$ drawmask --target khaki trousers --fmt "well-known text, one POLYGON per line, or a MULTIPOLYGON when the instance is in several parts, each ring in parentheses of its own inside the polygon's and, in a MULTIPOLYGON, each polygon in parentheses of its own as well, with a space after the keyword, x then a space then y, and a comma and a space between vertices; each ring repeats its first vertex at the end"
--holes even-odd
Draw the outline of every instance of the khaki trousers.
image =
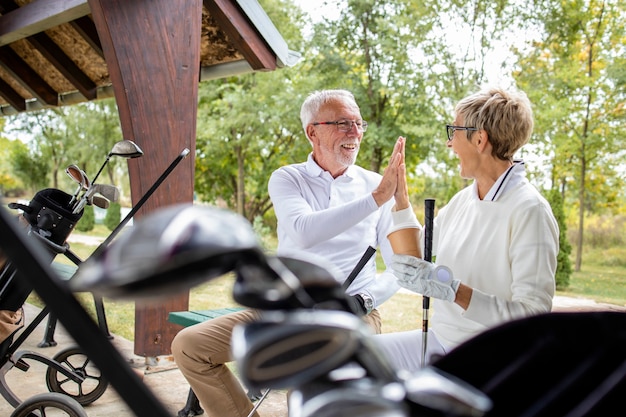
MULTIPOLYGON (((248 398, 244 388, 236 377, 225 364, 233 360, 231 353, 231 342, 232 330, 236 325, 253 321, 259 317, 259 313, 255 310, 248 309, 222 316, 184 329, 177 334, 172 343, 172 353, 179 369, 198 398, 208 417, 247 417, 254 405, 248 398)), ((373 329, 377 333, 381 333, 381 320, 379 311, 375 310, 363 318, 373 329)), ((255 411, 254 417, 259 417, 255 411)))

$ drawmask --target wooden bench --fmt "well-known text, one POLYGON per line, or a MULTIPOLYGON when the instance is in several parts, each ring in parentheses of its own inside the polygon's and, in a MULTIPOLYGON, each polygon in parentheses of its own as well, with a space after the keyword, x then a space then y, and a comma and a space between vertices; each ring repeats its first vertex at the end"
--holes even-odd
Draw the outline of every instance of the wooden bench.
POLYGON ((231 313, 243 310, 243 307, 230 307, 226 308, 214 309, 209 310, 187 311, 170 312, 168 315, 168 321, 186 327, 219 317, 231 313))
MULTIPOLYGON (((170 312, 168 315, 168 321, 186 327, 219 317, 231 313, 243 310, 243 307, 228 307, 219 309, 188 311, 182 311, 170 312)), ((184 408, 179 411, 177 417, 190 417, 199 415, 205 413, 201 407, 198 398, 190 387, 187 400, 184 408)), ((248 391, 247 396, 253 401, 258 400, 261 396, 261 392, 248 391)))

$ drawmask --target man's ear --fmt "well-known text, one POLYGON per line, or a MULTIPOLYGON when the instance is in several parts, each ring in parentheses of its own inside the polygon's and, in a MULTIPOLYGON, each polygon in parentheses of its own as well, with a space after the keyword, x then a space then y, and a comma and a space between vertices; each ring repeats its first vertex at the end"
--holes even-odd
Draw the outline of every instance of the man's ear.
POLYGON ((308 139, 312 142, 317 142, 317 132, 315 128, 316 127, 311 124, 308 124, 306 128, 306 133, 308 137, 308 139))

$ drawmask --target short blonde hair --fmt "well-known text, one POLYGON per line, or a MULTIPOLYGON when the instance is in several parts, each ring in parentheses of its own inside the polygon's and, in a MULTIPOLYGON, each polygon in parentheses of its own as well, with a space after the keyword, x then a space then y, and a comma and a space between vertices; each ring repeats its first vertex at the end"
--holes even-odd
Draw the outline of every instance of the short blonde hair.
MULTIPOLYGON (((456 106, 455 113, 463 118, 464 125, 486 131, 493 150, 491 155, 502 160, 511 160, 516 152, 529 141, 534 125, 530 101, 524 92, 515 90, 508 91, 500 88, 486 88, 462 99, 456 106)), ((474 131, 468 131, 469 140, 474 131)))

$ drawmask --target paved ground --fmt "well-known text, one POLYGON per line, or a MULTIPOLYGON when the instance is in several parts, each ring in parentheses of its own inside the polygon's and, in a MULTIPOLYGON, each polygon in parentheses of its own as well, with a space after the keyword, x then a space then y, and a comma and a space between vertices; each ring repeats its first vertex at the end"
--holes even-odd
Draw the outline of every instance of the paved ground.
MULTIPOLYGON (((144 358, 133 354, 133 343, 118 336, 114 336, 112 343, 128 361, 129 365, 143 375, 143 380, 173 417, 184 407, 187 398, 189 387, 186 381, 173 362, 168 357, 160 358, 156 366, 147 364, 144 358)), ((26 373, 14 367, 6 375, 5 379, 8 387, 22 400, 29 398, 36 394, 48 392, 45 375, 47 368, 35 361, 27 361, 32 366, 26 373)), ((130 417, 135 415, 110 386, 103 396, 84 408, 89 417, 130 417)), ((43 338, 46 321, 45 319, 29 337, 19 350, 34 351, 51 358, 59 351, 76 345, 59 323, 55 334, 56 347, 40 348, 36 346, 43 338)), ((271 393, 261 405, 258 410, 261 417, 273 417, 286 416, 286 392, 277 391, 271 393)), ((0 416, 10 416, 14 409, 4 398, 0 398, 0 416)), ((28 323, 33 319, 40 309, 26 303, 25 312, 28 323)))
MULTIPOLYGON (((153 391, 173 417, 177 415, 178 411, 184 406, 188 392, 188 385, 170 358, 160 358, 157 364, 147 364, 144 358, 133 354, 133 343, 115 335, 112 343, 128 361, 129 365, 142 374, 145 384, 153 391)), ((45 381, 46 367, 30 360, 31 368, 25 373, 13 367, 6 375, 7 385, 23 400, 39 393, 48 392, 45 381)), ((85 408, 89 417, 130 417, 134 415, 113 389, 109 387, 103 396, 85 408)), ((58 347, 40 348, 36 345, 42 340, 46 321, 44 320, 19 349, 38 352, 52 358, 59 350, 75 345, 59 323, 55 337, 58 347)), ((595 303, 591 300, 555 297, 555 311, 578 311, 601 310, 626 311, 626 307, 595 303)), ((258 409, 260 417, 279 417, 286 416, 286 392, 272 392, 258 409)), ((9 416, 14 409, 6 400, 0 399, 0 416, 9 416)), ((25 308, 27 322, 33 319, 40 310, 28 303, 25 308)))

